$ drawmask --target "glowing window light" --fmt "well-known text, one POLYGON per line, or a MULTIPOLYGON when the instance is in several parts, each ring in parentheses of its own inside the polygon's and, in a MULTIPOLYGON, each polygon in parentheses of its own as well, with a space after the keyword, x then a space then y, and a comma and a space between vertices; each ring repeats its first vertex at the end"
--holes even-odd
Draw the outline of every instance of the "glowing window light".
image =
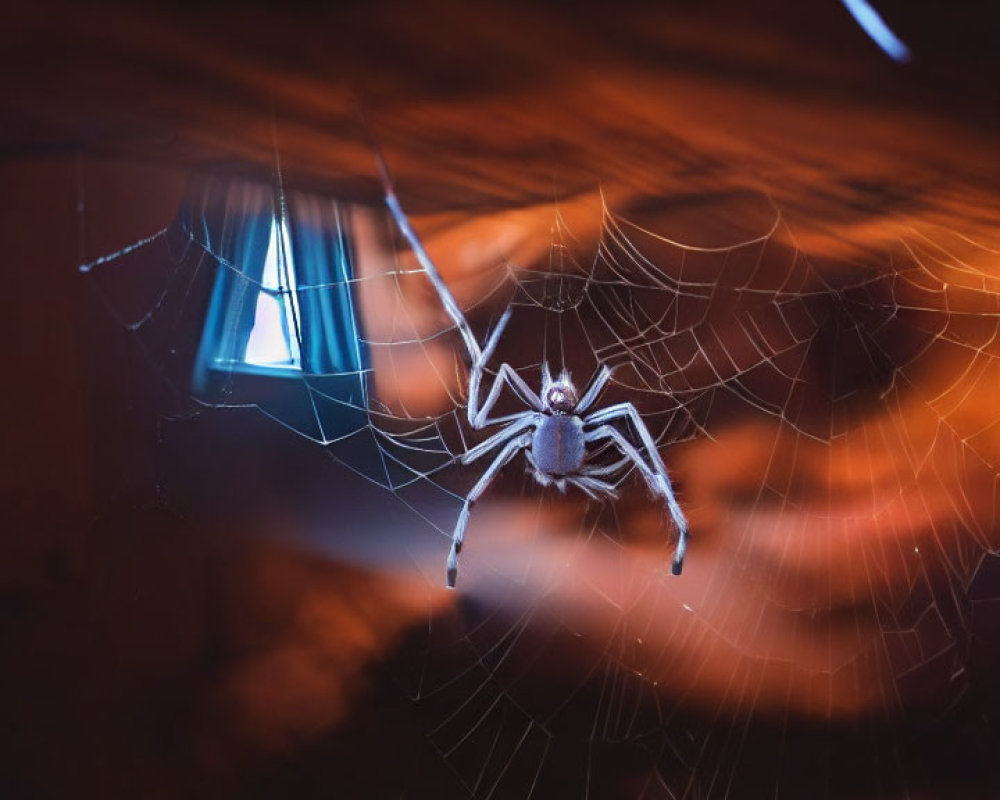
POLYGON ((261 289, 257 297, 254 321, 247 344, 244 360, 247 364, 263 367, 281 367, 287 369, 301 369, 299 325, 300 314, 298 306, 295 269, 289 245, 289 236, 286 221, 275 218, 272 222, 270 237, 261 282, 261 289))

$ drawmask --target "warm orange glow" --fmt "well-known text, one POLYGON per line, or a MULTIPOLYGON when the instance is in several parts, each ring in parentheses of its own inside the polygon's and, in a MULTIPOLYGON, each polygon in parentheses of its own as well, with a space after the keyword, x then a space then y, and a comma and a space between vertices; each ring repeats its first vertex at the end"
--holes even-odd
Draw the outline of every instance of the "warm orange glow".
MULTIPOLYGON (((432 3, 308 4, 302 9, 187 4, 151 9, 22 5, 0 32, 3 138, 7 164, 8 271, 19 279, 7 301, 26 339, 16 343, 8 470, 14 478, 9 594, 13 687, 42 686, 11 701, 11 728, 45 730, 26 760, 57 797, 84 785, 100 796, 189 796, 205 764, 242 773, 262 754, 279 760, 366 716, 373 665, 396 656, 414 632, 439 633, 442 619, 484 672, 494 654, 461 625, 469 606, 502 627, 549 620, 616 673, 641 678, 645 704, 714 721, 743 717, 814 725, 895 724, 917 711, 943 718, 967 689, 974 651, 980 675, 996 673, 996 637, 972 635, 973 621, 995 632, 997 586, 975 584, 1000 546, 1000 156, 996 138, 994 58, 965 52, 967 35, 939 42, 935 31, 900 28, 915 54, 906 70, 886 61, 836 4, 753 3, 497 4, 432 3), (174 215, 188 170, 234 164, 268 178, 280 159, 284 185, 336 196, 349 210, 360 309, 378 401, 395 414, 421 419, 465 404, 468 374, 445 312, 387 220, 358 106, 392 169, 400 200, 461 306, 494 321, 516 276, 547 268, 554 249, 586 265, 595 257, 607 212, 629 222, 636 247, 677 278, 676 242, 714 249, 766 238, 741 291, 811 297, 816 305, 784 307, 755 329, 723 290, 697 308, 712 355, 679 340, 662 344, 674 383, 644 395, 643 414, 669 413, 673 390, 736 385, 769 336, 781 353, 762 390, 784 390, 778 414, 731 391, 680 440, 659 443, 692 529, 683 577, 668 575, 673 531, 637 481, 603 516, 578 493, 543 492, 516 460, 475 508, 466 538, 458 593, 441 589, 449 536, 372 482, 370 500, 329 452, 284 430, 222 437, 238 454, 212 453, 179 479, 142 446, 211 447, 155 403, 153 390, 108 399, 114 379, 162 372, 129 346, 91 355, 80 330, 113 323, 75 320, 69 299, 85 291, 74 266, 149 235, 174 215), (865 359, 834 336, 809 350, 825 315, 876 340, 885 358, 845 388, 832 385, 830 365, 865 359), (259 490, 273 516, 240 517, 246 482, 259 490), (211 521, 184 516, 189 494, 211 507, 211 521), (77 754, 64 776, 46 774, 64 751, 77 754), (82 659, 81 676, 63 677, 55 668, 82 659), (91 430, 80 409, 93 409, 101 422, 91 430)), ((521 678, 579 687, 596 680, 592 662, 511 651, 521 678)), ((688 260, 683 278, 718 288, 747 264, 738 260, 688 260)), ((506 346, 534 369, 541 358, 541 334, 512 325, 506 346)), ((635 795, 703 796, 695 777, 685 790, 644 783, 635 795)), ((798 796, 769 783, 739 796, 798 796)), ((704 796, 730 796, 713 771, 704 796)), ((378 769, 390 774, 396 753, 378 753, 378 769)), ((241 408, 224 425, 249 425, 250 411, 241 408)), ((973 715, 996 738, 996 714, 973 715)), ((496 796, 485 782, 459 795, 496 796)), ((580 738, 600 742, 597 720, 580 738)), ((894 4, 908 15, 928 4, 894 4)))

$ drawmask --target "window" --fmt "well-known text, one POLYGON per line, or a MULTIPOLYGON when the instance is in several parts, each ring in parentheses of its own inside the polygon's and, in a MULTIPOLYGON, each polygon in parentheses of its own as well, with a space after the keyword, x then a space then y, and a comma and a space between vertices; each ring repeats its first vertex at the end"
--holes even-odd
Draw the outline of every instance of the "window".
POLYGON ((208 302, 194 364, 193 393, 206 404, 256 404, 281 419, 314 419, 315 437, 325 439, 355 423, 338 418, 365 407, 367 356, 356 315, 353 288, 353 255, 349 238, 348 210, 333 198, 293 190, 280 197, 271 185, 209 174, 193 180, 178 222, 203 253, 211 274, 208 302), (332 409, 327 415, 320 412, 324 405, 332 409))

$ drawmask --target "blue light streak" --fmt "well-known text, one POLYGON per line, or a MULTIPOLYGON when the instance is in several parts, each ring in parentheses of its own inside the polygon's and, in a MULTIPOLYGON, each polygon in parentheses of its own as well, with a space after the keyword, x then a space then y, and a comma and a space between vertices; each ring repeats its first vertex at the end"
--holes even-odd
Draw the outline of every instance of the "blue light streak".
POLYGON ((891 58, 897 62, 902 63, 910 60, 910 51, 907 45, 900 40, 886 24, 876 10, 865 0, 842 0, 843 4, 851 14, 859 25, 878 46, 891 58))

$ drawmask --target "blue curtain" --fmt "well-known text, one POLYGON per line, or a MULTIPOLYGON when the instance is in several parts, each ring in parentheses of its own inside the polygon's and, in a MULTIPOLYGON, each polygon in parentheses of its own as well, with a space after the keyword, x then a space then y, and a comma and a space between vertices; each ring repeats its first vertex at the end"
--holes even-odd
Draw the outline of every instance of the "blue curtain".
POLYGON ((303 371, 312 375, 326 375, 361 370, 365 359, 358 328, 352 279, 352 255, 345 225, 346 221, 341 207, 334 199, 300 193, 290 193, 288 197, 289 227, 293 263, 296 273, 298 304, 302 332, 301 351, 303 371))
POLYGON ((233 369, 243 360, 254 320, 267 249, 274 218, 273 195, 268 186, 234 178, 210 175, 196 177, 192 182, 181 210, 179 222, 198 244, 206 249, 217 261, 217 273, 196 364, 194 380, 195 390, 199 392, 206 388, 209 369, 233 369))

